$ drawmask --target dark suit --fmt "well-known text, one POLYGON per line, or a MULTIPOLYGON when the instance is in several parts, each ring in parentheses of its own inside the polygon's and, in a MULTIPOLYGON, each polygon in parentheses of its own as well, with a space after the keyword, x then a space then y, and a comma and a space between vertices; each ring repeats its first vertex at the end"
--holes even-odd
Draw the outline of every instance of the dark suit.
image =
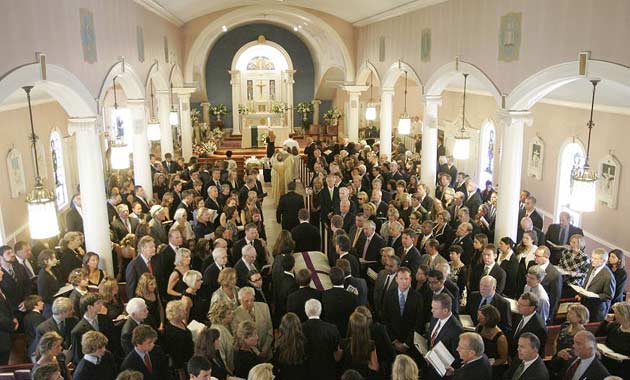
POLYGON ((382 201, 378 204, 376 211, 376 217, 385 219, 387 216, 388 206, 386 202, 390 201, 386 199, 386 195, 387 193, 389 197, 391 200, 391 195, 389 195, 389 193, 385 191, 382 192, 383 196, 383 197, 382 201))
POLYGON ((404 252, 404 248, 401 248, 401 266, 407 267, 411 270, 412 280, 416 281, 415 280, 415 275, 418 269, 421 264, 422 259, 421 258, 422 256, 418 249, 414 246, 413 246, 407 251, 406 255, 404 252))
POLYGON ((155 346, 153 350, 149 354, 152 369, 150 372, 145 365, 142 359, 135 350, 132 350, 125 358, 121 365, 121 370, 123 371, 128 369, 142 372, 144 380, 167 380, 171 379, 171 373, 168 367, 169 360, 162 350, 159 346, 155 346))
POLYGON ((340 339, 340 335, 339 331, 335 325, 324 321, 320 319, 310 319, 302 324, 303 333, 306 339, 305 351, 306 355, 307 379, 312 380, 336 379, 336 370, 337 364, 334 358, 334 354, 338 347, 340 339))
POLYGON ((368 306, 368 289, 366 280, 362 278, 354 276, 347 276, 344 280, 344 286, 348 291, 351 287, 355 288, 358 294, 358 300, 360 305, 368 306))
MULTIPOLYGON (((544 362, 540 355, 523 373, 519 378, 514 380, 549 380, 549 374, 544 362)), ((503 378, 505 380, 513 380, 514 374, 520 365, 522 360, 518 359, 515 359, 510 368, 504 373, 503 378)))
POLYGON ((298 194, 294 191, 290 191, 280 197, 276 211, 276 221, 282 225, 282 229, 290 231, 291 229, 299 224, 298 215, 298 211, 304 207, 304 199, 302 195, 298 194))
MULTIPOLYGON (((385 241, 378 233, 374 233, 371 239, 366 252, 365 256, 365 260, 370 261, 378 261, 380 258, 380 251, 385 245, 385 241)), ((362 257, 363 255, 365 244, 367 238, 363 235, 357 243, 356 250, 357 256, 362 257)))
POLYGON ((388 276, 387 270, 383 269, 378 274, 375 282, 373 294, 373 306, 378 320, 381 320, 380 316, 382 315, 384 299, 386 294, 392 289, 396 288, 397 285, 395 280, 396 276, 395 272, 393 275, 392 274, 386 289, 385 287, 388 276))
MULTIPOLYGON (((544 232, 540 229, 534 226, 532 231, 534 232, 536 236, 536 240, 535 244, 538 245, 543 245, 545 237, 545 236, 544 232)), ((523 235, 524 231, 520 228, 520 224, 519 227, 517 231, 517 243, 521 243, 523 235)))
MULTIPOLYGON (((261 270, 263 266, 267 264, 266 261, 266 256, 265 249, 260 239, 256 239, 252 242, 257 254, 255 264, 261 270)), ((235 241, 229 260, 234 266, 242 256, 242 249, 248 244, 245 238, 235 241)))
POLYGON ((236 270, 237 274, 237 285, 239 288, 249 286, 249 275, 248 277, 249 270, 246 264, 243 260, 242 258, 235 264, 234 269, 236 270))
POLYGON ((70 207, 68 211, 65 216, 66 226, 66 232, 74 231, 79 232, 84 232, 83 221, 81 214, 77 211, 75 207, 70 207))
MULTIPOLYGON (((343 216, 343 223, 342 228, 347 234, 355 224, 355 214, 351 211, 349 211, 349 212, 344 215, 346 216, 343 216)), ((341 216, 341 212, 337 212, 337 214, 341 216)))
MULTIPOLYGON (((126 285, 126 294, 129 300, 135 296, 135 292, 138 281, 142 274, 149 272, 149 270, 142 256, 138 254, 127 266, 125 275, 126 285)), ((156 272, 157 256, 153 256, 151 260, 152 267, 154 275, 156 272)))
POLYGON ((322 319, 336 325, 342 337, 346 335, 349 318, 359 304, 358 297, 342 288, 334 287, 323 292, 322 297, 322 319))
MULTIPOLYGON (((451 366, 454 368, 458 368, 460 363, 459 355, 456 351, 459 341, 459 336, 463 331, 462 326, 455 316, 452 315, 444 325, 440 329, 435 338, 435 345, 438 341, 442 343, 455 359, 455 360, 451 366)), ((430 348, 432 348, 431 341, 431 337, 438 321, 438 320, 433 317, 426 333, 426 337, 430 348)), ((427 379, 442 379, 431 366, 427 373, 427 379)))
MULTIPOLYGON (((72 361, 77 365, 83 356, 81 341, 82 337, 86 332, 94 330, 94 327, 84 318, 82 318, 71 331, 71 337, 73 358, 72 361)), ((111 352, 117 349, 112 338, 114 329, 112 322, 104 315, 97 315, 99 332, 102 332, 105 336, 109 337, 108 348, 111 352)))
POLYGON ((139 202, 137 203, 141 204, 142 209, 142 213, 146 214, 149 213, 150 209, 150 207, 148 203, 145 198, 134 195, 134 202, 139 202))
MULTIPOLYGON (((193 213, 195 209, 195 206, 191 203, 190 205, 186 204, 183 200, 178 204, 176 211, 178 209, 182 209, 186 210, 187 214, 187 220, 190 222, 194 221, 193 220, 193 213)), ((173 215, 174 217, 174 212, 173 215)))
MULTIPOLYGON (((495 293, 490 304, 496 308, 500 312, 501 319, 499 326, 506 335, 511 331, 512 321, 512 316, 510 304, 504 297, 497 293, 495 293)), ((475 325, 478 323, 478 316, 477 312, 480 307, 482 300, 482 296, 480 292, 476 291, 469 294, 467 302, 466 309, 466 313, 470 315, 475 325)))
POLYGON ((611 301, 615 293, 616 285, 614 276, 608 266, 604 265, 602 269, 595 276, 589 285, 589 281, 594 269, 592 266, 587 273, 584 284, 586 289, 587 290, 598 294, 600 298, 582 297, 581 303, 589 309, 591 322, 598 322, 604 319, 610 307, 611 301), (589 288, 586 288, 587 283, 589 288))
POLYGON ((463 251, 462 256, 461 254, 461 259, 464 264, 469 265, 471 262, 473 255, 474 247, 472 238, 470 233, 463 238, 455 237, 451 245, 458 245, 462 247, 463 251))
POLYGON ((398 286, 393 286, 384 297, 382 319, 392 340, 397 340, 402 343, 407 343, 410 347, 413 340, 414 332, 422 332, 424 328, 424 302, 421 295, 413 289, 409 289, 407 295, 402 315, 400 312, 400 303, 398 286))
POLYGON ((133 350, 133 346, 131 342, 132 335, 133 329, 139 325, 132 318, 128 318, 125 322, 121 330, 120 342, 124 355, 130 354, 128 353, 133 350))
POLYGON ((114 232, 116 238, 118 242, 122 241, 124 237, 131 233, 134 234, 138 224, 138 220, 134 218, 128 217, 130 227, 129 231, 126 226, 120 218, 116 218, 111 224, 111 228, 114 232))
POLYGON ((335 206, 339 204, 340 200, 339 195, 339 191, 338 187, 334 187, 332 191, 332 199, 330 189, 326 186, 319 192, 320 210, 320 218, 323 224, 328 222, 328 214, 334 211, 335 206))
POLYGON ((72 330, 78 322, 78 318, 72 317, 68 318, 64 321, 65 325, 64 331, 60 331, 59 327, 53 317, 51 317, 37 326, 36 331, 36 345, 45 333, 53 331, 58 333, 62 336, 63 340, 63 346, 66 350, 71 344, 71 332, 72 330))
POLYGON ((294 277, 284 272, 277 278, 277 281, 273 283, 273 299, 275 307, 272 320, 274 327, 278 327, 282 318, 286 314, 287 300, 289 295, 293 292, 298 289, 298 287, 294 277))
POLYGON ((207 295, 209 299, 213 292, 219 288, 218 280, 218 276, 220 272, 220 270, 216 263, 212 263, 211 265, 207 267, 203 274, 203 286, 204 292, 208 291, 207 295))
POLYGON ((549 315, 549 319, 547 322, 548 325, 552 323, 556 314, 561 296, 562 291, 563 277, 555 267, 549 262, 545 270, 546 274, 544 278, 541 283, 546 291, 549 297, 550 306, 549 315))
POLYGON ((354 276, 360 276, 361 272, 361 268, 359 260, 355 255, 348 253, 347 253, 342 256, 338 257, 340 258, 349 261, 351 269, 351 274, 354 276))
POLYGON ((93 364, 93 363, 83 359, 78 363, 73 374, 73 380, 114 380, 118 372, 118 366, 114 359, 113 355, 107 351, 98 364, 93 364))
POLYGON ((509 353, 512 358, 516 356, 518 340, 523 333, 528 332, 532 333, 539 338, 541 344, 539 352, 542 356, 544 353, 547 335, 547 330, 544 322, 539 313, 534 313, 534 316, 517 332, 522 316, 520 316, 513 322, 513 333, 508 334, 509 353))
POLYGON ((315 226, 307 222, 303 222, 296 226, 291 229, 291 234, 295 243, 294 252, 315 251, 322 251, 321 242, 321 237, 319 229, 315 226))
POLYGON ((519 297, 522 291, 522 287, 519 289, 517 285, 519 281, 517 281, 518 277, 519 265, 516 254, 512 252, 512 254, 508 260, 503 260, 499 266, 505 271, 506 275, 506 280, 504 292, 503 292, 507 297, 517 299, 515 298, 519 297))
POLYGON ((162 299, 166 299, 167 288, 169 276, 174 270, 174 263, 176 255, 175 249, 167 242, 167 244, 154 258, 157 263, 157 268, 152 258, 153 272, 156 277, 159 292, 162 296, 162 299))
POLYGON ((11 349, 11 336, 14 331, 14 323, 13 321, 14 317, 12 308, 6 297, 4 295, 0 295, 0 365, 7 365, 9 360, 11 349))
MULTIPOLYGON (((492 268, 488 274, 496 279, 497 283, 496 288, 496 293, 503 294, 506 284, 506 273, 499 265, 495 263, 492 268)), ((473 270, 470 276, 469 291, 479 291, 479 283, 483 275, 485 269, 485 265, 480 265, 476 268, 479 270, 473 270)))
POLYGON ((169 161, 166 160, 162 161, 162 165, 167 173, 172 174, 182 170, 182 167, 176 162, 172 160, 169 161))
POLYGON ((482 198, 478 191, 477 191, 471 195, 468 196, 464 203, 464 207, 465 205, 469 210, 470 217, 473 221, 474 220, 478 211, 479 207, 483 202, 482 198))
MULTIPOLYGON (((583 230, 580 228, 570 224, 566 233, 565 231, 564 241, 561 241, 560 237, 562 229, 559 223, 549 225, 545 235, 545 242, 550 241, 557 245, 561 245, 568 244, 572 235, 576 234, 583 235, 583 230)), ((557 265, 561 257, 563 249, 555 249, 550 243, 548 246, 551 251, 552 255, 552 259, 551 260, 552 264, 557 265)), ((540 241, 538 245, 543 245, 540 241)))
POLYGON ((488 359, 484 353, 480 359, 475 360, 469 363, 465 363, 459 368, 455 370, 453 379, 456 380, 486 379, 492 379, 492 368, 488 359))
MULTIPOLYGON (((595 358, 587 368, 585 372, 578 378, 581 380, 596 380, 603 379, 611 374, 609 372, 597 356, 595 358)), ((572 362, 568 364, 567 369, 568 369, 572 362)))
POLYGON ((44 316, 40 312, 30 311, 25 314, 22 322, 22 326, 28 338, 29 345, 27 351, 27 358, 30 358, 36 347, 35 345, 37 341, 36 338, 36 330, 37 326, 45 321, 44 316))
POLYGON ((290 294, 287 298, 286 312, 292 312, 298 315, 298 316, 303 323, 308 319, 305 313, 305 303, 310 299, 314 299, 321 300, 321 292, 317 290, 310 287, 301 287, 290 294))
MULTIPOLYGON (((533 223, 533 226, 539 230, 543 230, 543 219, 539 212, 538 212, 535 208, 529 216, 533 223)), ((526 216, 526 211, 527 210, 523 209, 519 212, 519 226, 520 224, 520 220, 526 216)), ((542 245, 542 242, 539 242, 539 245, 542 245)))
POLYGON ((16 260, 12 265, 15 278, 10 275, 3 267, 2 270, 4 272, 2 281, 0 283, 0 287, 11 307, 14 312, 18 311, 18 307, 21 302, 23 302, 26 297, 31 294, 32 287, 32 283, 26 271, 25 266, 20 265, 16 260))

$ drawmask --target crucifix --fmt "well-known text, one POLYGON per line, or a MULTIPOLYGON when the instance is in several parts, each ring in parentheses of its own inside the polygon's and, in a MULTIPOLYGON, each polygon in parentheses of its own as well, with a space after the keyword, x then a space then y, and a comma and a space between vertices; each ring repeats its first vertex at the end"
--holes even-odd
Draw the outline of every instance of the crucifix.
POLYGON ((266 86, 263 81, 259 81, 257 85, 255 86, 259 87, 260 93, 260 97, 264 96, 263 95, 263 88, 266 87, 266 86))

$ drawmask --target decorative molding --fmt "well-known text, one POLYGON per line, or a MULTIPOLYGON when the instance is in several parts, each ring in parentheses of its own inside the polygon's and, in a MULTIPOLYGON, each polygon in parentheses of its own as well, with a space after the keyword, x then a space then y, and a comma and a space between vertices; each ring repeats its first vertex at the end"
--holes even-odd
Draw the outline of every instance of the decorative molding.
MULTIPOLYGON (((18 103, 14 103, 4 104, 0 105, 0 113, 3 112, 29 107, 27 102, 16 102, 18 103)), ((47 98, 49 99, 45 99, 35 100, 31 101, 32 106, 42 105, 45 104, 50 103, 57 102, 56 100, 52 98, 47 98)))
POLYGON ((184 22, 158 3, 157 1, 153 0, 134 0, 135 3, 141 6, 157 15, 179 27, 183 26, 184 22))
POLYGON ((362 27, 377 22, 402 15, 407 13, 438 4, 446 2, 448 0, 414 0, 399 6, 383 11, 371 16, 352 22, 352 25, 356 27, 362 27))

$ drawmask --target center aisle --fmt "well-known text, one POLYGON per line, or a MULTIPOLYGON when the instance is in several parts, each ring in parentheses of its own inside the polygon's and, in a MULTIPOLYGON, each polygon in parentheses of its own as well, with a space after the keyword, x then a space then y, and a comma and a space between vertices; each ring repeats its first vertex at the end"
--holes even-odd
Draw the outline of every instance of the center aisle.
MULTIPOLYGON (((264 218, 264 223, 267 236, 267 243, 270 255, 278 236, 282 229, 280 224, 276 222, 276 210, 277 206, 271 196, 271 184, 266 183, 263 185, 265 192, 269 194, 264 200, 262 206, 262 210, 264 218)), ((296 181, 296 192, 304 196, 305 194, 304 189, 300 181, 296 181)), ((295 210, 296 214, 299 210, 295 210)))

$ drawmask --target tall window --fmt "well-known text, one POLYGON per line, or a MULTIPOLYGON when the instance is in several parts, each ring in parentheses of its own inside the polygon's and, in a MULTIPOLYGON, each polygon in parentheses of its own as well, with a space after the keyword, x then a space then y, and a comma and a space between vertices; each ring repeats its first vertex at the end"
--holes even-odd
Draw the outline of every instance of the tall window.
POLYGON ((489 180, 493 182, 494 164, 494 158, 496 151, 496 135, 495 128, 492 122, 488 121, 484 123, 481 132, 480 140, 479 181, 479 188, 485 188, 485 182, 489 180))
POLYGON ((66 185, 66 178, 64 166, 64 160, 61 136, 56 130, 51 133, 50 140, 54 178, 56 201, 58 210, 67 205, 68 201, 66 185))
POLYGON ((571 216, 574 224, 580 226, 581 213, 575 211, 570 208, 570 199, 573 182, 572 177, 576 170, 583 166, 585 158, 585 152, 581 143, 574 141, 565 145, 560 154, 558 181, 557 200, 555 218, 559 217, 560 212, 564 211, 568 212, 571 216))

